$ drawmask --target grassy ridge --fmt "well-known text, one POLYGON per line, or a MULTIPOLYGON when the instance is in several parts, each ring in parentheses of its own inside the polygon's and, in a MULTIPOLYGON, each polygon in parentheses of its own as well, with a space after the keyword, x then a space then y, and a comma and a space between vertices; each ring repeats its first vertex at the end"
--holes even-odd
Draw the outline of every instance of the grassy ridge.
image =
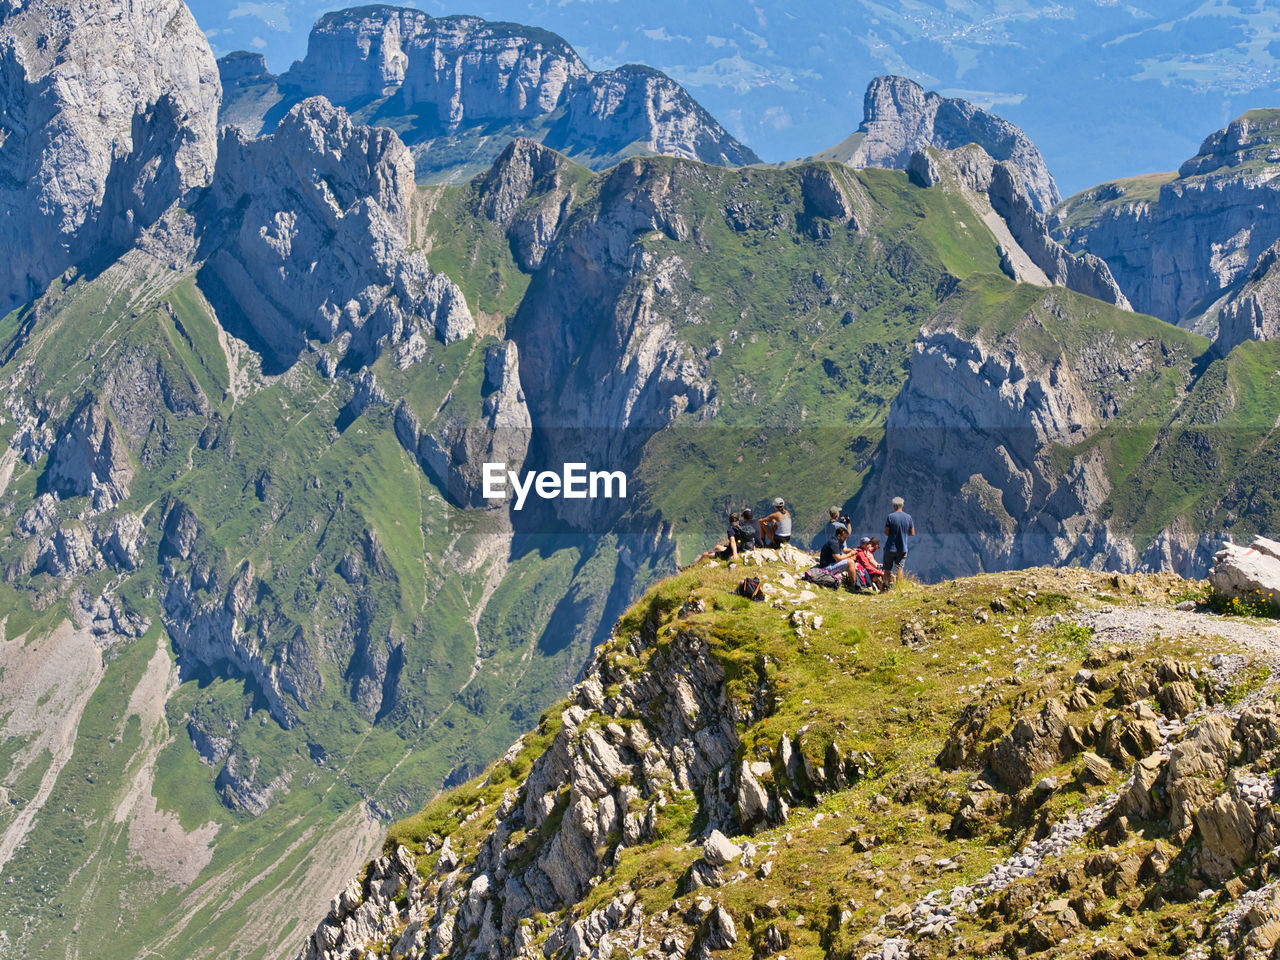
MULTIPOLYGON (((1104 692, 1140 666, 1177 661, 1205 667, 1209 653, 1235 650, 1228 642, 1156 631, 1129 650, 1105 650, 1074 617, 1106 607, 1170 609, 1189 589, 1178 577, 1104 578, 1078 570, 1033 570, 1014 575, 983 576, 926 587, 911 585, 872 598, 825 591, 800 606, 824 619, 821 628, 797 633, 789 617, 793 604, 753 603, 732 593, 745 570, 702 565, 656 584, 622 619, 600 658, 626 675, 640 675, 674 635, 697 637, 725 672, 724 687, 746 718, 762 683, 772 697, 765 717, 738 723, 741 745, 733 760, 765 761, 780 776, 779 744, 786 738, 821 768, 828 744, 861 757, 865 774, 855 782, 814 796, 803 783, 788 784, 796 801, 789 822, 749 837, 757 852, 744 875, 718 888, 683 892, 687 869, 698 859, 707 818, 695 793, 673 793, 661 808, 656 835, 612 852, 611 866, 580 902, 532 921, 535 937, 562 921, 575 922, 624 893, 642 903, 650 932, 696 913, 700 896, 724 905, 738 925, 738 941, 723 957, 753 957, 770 927, 785 936, 787 955, 804 958, 858 957, 869 948, 862 935, 892 936, 880 920, 894 907, 972 880, 1124 782, 1120 773, 1101 786, 1077 779, 1079 762, 1066 762, 1038 771, 1054 784, 1046 792, 1010 790, 1009 802, 987 822, 963 819, 978 768, 938 764, 950 737, 975 714, 987 718, 971 735, 991 744, 1054 696, 1068 701, 1073 677, 1087 658, 1104 692), (690 597, 703 601, 705 612, 681 616, 677 613, 690 597), (639 660, 626 649, 636 635, 645 638, 639 660)), ((515 754, 391 829, 387 843, 421 851, 446 836, 465 869, 489 838, 503 795, 515 790, 557 733, 563 706, 546 712, 515 754)), ((1183 903, 1157 899, 1136 909, 1123 890, 1089 892, 1098 898, 1093 921, 1068 944, 1068 955, 1088 956, 1095 937, 1160 941, 1198 915, 1183 903)), ((1009 936, 1025 936, 1021 915, 988 910, 962 919, 948 939, 970 955, 1004 956, 1009 936)), ((1090 852, 1110 849, 1102 833, 1056 859, 1043 874, 1080 870, 1090 852)), ((1233 703, 1266 680, 1266 667, 1243 667, 1233 703)), ((1071 702, 1068 722, 1084 727, 1111 708, 1071 702)), ((1160 827, 1145 824, 1126 849, 1139 845, 1145 857, 1160 827)), ((434 854, 420 859, 420 870, 431 884, 434 854)), ((776 569, 752 570, 776 583, 776 569)), ((559 827, 552 816, 547 839, 559 827)))

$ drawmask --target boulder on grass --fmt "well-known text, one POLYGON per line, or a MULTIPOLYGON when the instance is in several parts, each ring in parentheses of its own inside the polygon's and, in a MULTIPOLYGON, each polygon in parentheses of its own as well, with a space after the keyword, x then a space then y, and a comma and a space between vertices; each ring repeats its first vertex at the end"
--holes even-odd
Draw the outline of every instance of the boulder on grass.
POLYGON ((1227 598, 1238 598, 1269 602, 1273 608, 1280 610, 1280 543, 1258 536, 1248 548, 1227 542, 1215 556, 1215 564, 1208 575, 1214 594, 1227 598))

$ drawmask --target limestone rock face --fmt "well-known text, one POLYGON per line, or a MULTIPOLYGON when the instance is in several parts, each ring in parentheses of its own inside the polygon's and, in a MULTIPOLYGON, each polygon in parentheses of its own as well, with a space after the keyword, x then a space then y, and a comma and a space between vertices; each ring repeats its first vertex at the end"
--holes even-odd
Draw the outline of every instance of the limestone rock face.
MULTIPOLYGON (((266 111, 282 98, 286 104, 318 95, 349 108, 375 114, 381 122, 404 118, 396 127, 415 153, 419 177, 453 179, 489 165, 515 136, 532 136, 594 167, 603 168, 635 153, 657 153, 734 166, 759 161, 755 154, 728 134, 682 87, 658 71, 633 65, 594 74, 563 38, 543 30, 507 23, 492 23, 473 16, 432 17, 420 11, 386 6, 368 6, 324 15, 313 28, 306 57, 274 82, 278 93, 264 97, 259 74, 254 74, 252 91, 244 96, 232 89, 226 116, 250 134, 270 125, 266 111), (465 157, 459 160, 456 147, 465 145, 465 157)), ((240 77, 247 68, 239 54, 224 59, 224 73, 240 77)))
POLYGON ((391 7, 363 7, 322 16, 312 30, 306 57, 281 79, 282 86, 343 103, 361 98, 394 95, 404 107, 421 105, 432 108, 434 125, 455 131, 467 122, 537 116, 555 109, 571 81, 587 77, 591 72, 567 43, 552 33, 508 24, 492 24, 473 16, 434 18, 418 11, 391 7))
POLYGON ((531 272, 540 268, 551 242, 565 222, 573 197, 572 190, 565 186, 564 168, 568 165, 562 155, 531 140, 520 138, 510 144, 481 182, 482 210, 488 218, 505 229, 520 268, 531 272), (539 198, 535 208, 521 211, 522 206, 532 195, 539 198))
POLYGON ((354 348, 368 355, 385 342, 401 343, 417 336, 437 337, 447 343, 469 336, 475 326, 461 293, 448 279, 432 273, 420 253, 408 251, 409 208, 414 188, 412 156, 392 130, 354 125, 344 110, 315 97, 291 109, 274 134, 252 141, 233 128, 224 131, 213 192, 218 213, 207 228, 207 241, 215 248, 208 262, 210 299, 243 318, 247 331, 278 365, 287 366, 311 338, 326 342, 350 333, 354 348))
POLYGON ((913 154, 928 147, 955 149, 974 142, 995 160, 1005 162, 1018 171, 1026 192, 1036 211, 1044 213, 1060 200, 1058 189, 1038 149, 1021 129, 965 100, 945 98, 904 77, 880 76, 871 81, 864 98, 864 119, 858 130, 864 135, 851 155, 844 161, 852 166, 905 169, 913 154))
POLYGON ((148 0, 106 4, 89 0, 5 0, 0 3, 0 205, 0 244, 7 252, 0 265, 0 314, 34 297, 67 268, 124 248, 171 206, 207 184, 215 167, 220 89, 217 68, 205 37, 181 0, 148 0))
POLYGON ((547 137, 548 144, 569 151, 584 147, 595 147, 594 152, 612 156, 622 144, 635 144, 652 153, 693 159, 724 166, 738 166, 759 161, 754 153, 727 134, 714 119, 681 86, 661 72, 645 66, 629 65, 592 75, 587 83, 578 86, 567 100, 567 120, 547 137))
POLYGON ((509 469, 519 471, 528 454, 532 435, 532 421, 520 381, 519 352, 515 342, 505 341, 487 348, 485 356, 484 400, 479 422, 453 412, 451 400, 443 406, 432 430, 424 430, 417 417, 403 400, 395 409, 394 427, 401 443, 442 486, 455 503, 484 506, 482 464, 489 462, 507 464, 509 469))
POLYGON ((1270 340, 1280 337, 1280 268, 1280 239, 1260 256, 1243 288, 1232 295, 1224 305, 1219 315, 1219 331, 1215 346, 1219 353, 1226 354, 1234 347, 1249 340, 1270 340))
POLYGON ((923 150, 913 154, 906 166, 913 180, 921 185, 957 188, 965 192, 970 202, 987 203, 998 219, 984 218, 1001 243, 1004 270, 1014 279, 1039 285, 1062 286, 1128 310, 1130 305, 1105 262, 1092 254, 1074 256, 1051 237, 1046 219, 1036 207, 1023 179, 1025 173, 1009 161, 996 162, 980 147, 970 145, 951 151, 923 150))
POLYGON ((125 513, 116 517, 98 531, 97 546, 106 560, 120 570, 130 571, 138 569, 142 563, 141 551, 146 542, 146 531, 142 520, 137 514, 125 513))
MULTIPOLYGON (((660 262, 638 245, 640 236, 655 229, 674 240, 687 239, 690 231, 671 196, 683 187, 674 179, 697 176, 695 166, 676 166, 635 158, 614 168, 601 188, 602 204, 588 216, 569 220, 549 246, 525 304, 510 330, 520 349, 522 379, 534 422, 549 428, 548 463, 584 460, 591 463, 629 465, 647 439, 684 412, 710 412, 715 392, 706 361, 679 339, 668 307, 687 278, 678 253, 660 262), (655 279, 638 288, 632 281, 638 264, 655 279), (575 284, 555 283, 557 276, 577 276, 575 284)), ((607 504, 599 501, 575 501, 585 508, 607 504)))
POLYGON ((1280 205, 1276 201, 1280 169, 1272 142, 1280 129, 1280 112, 1252 111, 1206 139, 1199 153, 1161 183, 1149 183, 1150 177, 1103 184, 1069 198, 1054 213, 1054 235, 1074 249, 1083 249, 1105 260, 1135 310, 1214 334, 1218 301, 1231 294, 1221 319, 1226 337, 1219 347, 1224 352, 1243 340, 1275 335, 1275 319, 1268 321, 1270 295, 1258 287, 1275 256, 1268 253, 1280 235, 1280 205))
POLYGON ((92 496, 95 509, 104 510, 127 498, 134 472, 123 437, 109 416, 107 406, 100 398, 90 397, 85 399, 58 435, 51 452, 43 481, 46 488, 62 497, 92 496))
MULTIPOLYGON (((982 570, 1077 561, 1109 568, 1134 568, 1140 560, 1131 546, 1113 538, 1096 513, 1111 490, 1104 463, 1090 453, 1065 470, 1044 458, 1053 445, 1073 446, 1094 433, 1116 413, 1105 398, 1108 383, 1116 389, 1164 360, 1154 346, 1120 344, 1104 335, 1087 353, 1086 364, 1069 364, 1061 357, 1047 362, 1022 353, 1018 332, 997 340, 965 334, 945 309, 921 331, 907 383, 890 408, 883 458, 858 502, 856 524, 872 530, 882 528, 891 498, 903 490, 925 491, 925 498, 906 509, 939 520, 933 530, 921 529, 911 548, 919 556, 916 569, 925 577, 938 570, 982 570)), ((1050 291, 1043 302, 1051 319, 1054 296, 1050 291)), ((1042 322, 1027 314, 1028 332, 1042 322)))

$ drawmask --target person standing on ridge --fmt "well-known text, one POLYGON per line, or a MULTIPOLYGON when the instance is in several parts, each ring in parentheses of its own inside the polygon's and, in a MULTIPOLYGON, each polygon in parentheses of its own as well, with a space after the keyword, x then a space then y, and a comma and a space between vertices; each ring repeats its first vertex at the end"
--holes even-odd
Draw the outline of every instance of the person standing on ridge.
POLYGON ((780 496, 773 500, 774 512, 762 519, 759 524, 764 545, 775 548, 789 543, 791 536, 792 518, 786 506, 785 502, 780 496))
POLYGON ((884 576, 886 581, 901 579, 908 551, 907 538, 915 536, 914 522, 912 517, 904 511, 904 499, 896 496, 892 501, 893 511, 888 517, 884 530, 885 539, 884 550, 884 576))

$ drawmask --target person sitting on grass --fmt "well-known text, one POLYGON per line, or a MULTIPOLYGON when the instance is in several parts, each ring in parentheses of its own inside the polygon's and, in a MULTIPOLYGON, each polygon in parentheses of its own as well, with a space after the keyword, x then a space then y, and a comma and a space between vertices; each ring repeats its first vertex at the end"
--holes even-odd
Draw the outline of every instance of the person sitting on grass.
POLYGON ((827 572, 836 575, 841 574, 849 565, 850 561, 854 558, 856 551, 852 549, 846 549, 845 542, 848 536, 848 529, 843 523, 837 523, 835 529, 835 536, 824 544, 821 550, 818 566, 827 572))
POLYGON ((779 497, 773 501, 774 511, 759 522, 763 545, 775 548, 789 543, 791 536, 792 518, 783 499, 779 497))
POLYGON ((858 567, 865 571, 873 586, 880 591, 886 587, 885 571, 877 562, 874 555, 880 544, 879 538, 871 538, 863 537, 856 552, 855 561, 858 567))
POLYGON ((760 544, 760 533, 758 522, 754 520, 752 512, 748 507, 742 511, 740 522, 735 527, 735 534, 738 552, 743 552, 753 550, 760 544))
POLYGON ((718 544, 709 551, 703 553, 699 559, 713 559, 729 560, 737 558, 737 532, 739 517, 737 513, 731 513, 729 516, 726 542, 718 544))

